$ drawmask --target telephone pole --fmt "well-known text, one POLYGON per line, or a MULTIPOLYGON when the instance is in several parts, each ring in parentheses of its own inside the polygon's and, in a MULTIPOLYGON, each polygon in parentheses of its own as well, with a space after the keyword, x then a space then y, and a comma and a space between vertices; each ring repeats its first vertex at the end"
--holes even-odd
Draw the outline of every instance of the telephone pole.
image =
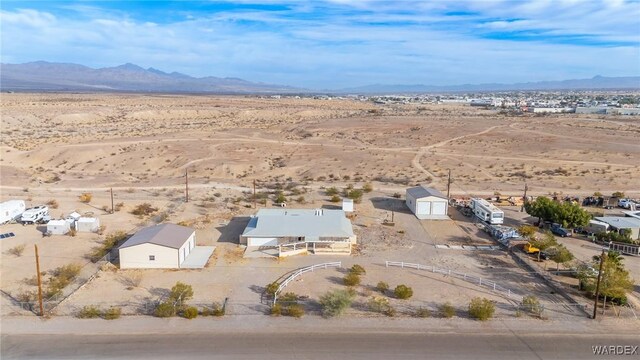
POLYGON ((111 213, 113 214, 115 212, 114 209, 114 201, 113 188, 110 188, 111 204, 112 209, 111 213))
POLYGON ((38 249, 37 245, 34 244, 35 250, 36 266, 37 274, 38 294, 39 308, 40 312, 40 316, 44 316, 44 312, 42 294, 42 286, 40 269, 39 258, 38 249))
POLYGON ((520 212, 523 212, 524 210, 524 204, 525 204, 527 200, 527 196, 528 186, 526 182, 525 181, 524 192, 523 199, 523 203, 521 207, 520 212))
POLYGON ((256 200, 257 202, 256 193, 256 181, 254 178, 253 183, 253 204, 254 210, 256 207, 256 200))
POLYGON ((188 169, 185 169, 185 199, 187 203, 189 202, 188 181, 188 169))
POLYGON ((598 300, 601 277, 603 266, 605 259, 605 251, 603 248, 602 253, 600 259, 599 271, 598 274, 596 286, 595 295, 593 314, 593 315, 592 319, 596 319, 597 309, 598 300))
POLYGON ((448 169, 448 174, 447 191, 447 199, 449 199, 450 195, 451 176, 451 169, 448 169))

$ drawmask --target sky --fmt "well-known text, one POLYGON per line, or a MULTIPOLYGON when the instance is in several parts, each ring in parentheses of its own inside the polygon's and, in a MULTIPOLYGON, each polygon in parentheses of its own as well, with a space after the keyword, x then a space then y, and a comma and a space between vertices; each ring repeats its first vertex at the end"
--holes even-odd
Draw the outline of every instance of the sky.
POLYGON ((640 0, 550 0, 522 1, 508 0, 455 1, 299 0, 173 1, 20 1, 4 0, 0 3, 1 61, 5 63, 21 63, 40 60, 81 64, 95 68, 131 63, 170 72, 176 71, 193 76, 235 77, 253 81, 315 89, 339 89, 374 84, 408 84, 447 85, 541 81, 590 78, 594 76, 640 76, 640 0))

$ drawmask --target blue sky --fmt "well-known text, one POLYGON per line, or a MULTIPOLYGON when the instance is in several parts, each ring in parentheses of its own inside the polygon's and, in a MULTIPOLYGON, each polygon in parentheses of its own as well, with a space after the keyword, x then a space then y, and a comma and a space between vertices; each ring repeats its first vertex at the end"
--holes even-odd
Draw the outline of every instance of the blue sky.
POLYGON ((238 77, 249 80, 318 89, 331 89, 372 84, 414 84, 451 85, 469 83, 502 83, 589 78, 595 75, 612 76, 640 76, 640 0, 626 1, 553 0, 519 1, 490 0, 474 1, 404 1, 346 0, 304 1, 251 0, 190 2, 186 1, 19 1, 3 0, 1 4, 1 62, 18 63, 40 60, 77 63, 93 67, 109 67, 129 62, 170 72, 177 71, 194 76, 238 77))

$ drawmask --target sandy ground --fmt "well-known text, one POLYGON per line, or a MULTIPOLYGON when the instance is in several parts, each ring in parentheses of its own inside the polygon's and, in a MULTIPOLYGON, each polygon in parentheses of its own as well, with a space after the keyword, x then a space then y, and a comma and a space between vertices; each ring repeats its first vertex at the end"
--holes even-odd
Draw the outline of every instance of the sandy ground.
MULTIPOLYGON (((216 252, 204 270, 146 270, 138 286, 131 286, 132 272, 107 268, 55 309, 59 315, 72 315, 83 305, 123 306, 125 313, 139 313, 144 303, 161 299, 175 282, 182 281, 194 285, 194 304, 208 304, 228 298, 230 313, 241 315, 263 314, 267 307, 260 297, 265 285, 298 268, 321 262, 342 261, 345 267, 358 263, 366 267, 365 286, 360 287, 357 303, 363 303, 372 295, 370 287, 379 281, 413 286, 417 294, 409 301, 391 300, 399 309, 420 306, 434 307, 447 300, 462 308, 472 296, 487 296, 502 304, 503 316, 510 316, 506 300, 472 284, 439 275, 382 267, 385 260, 412 262, 473 274, 496 282, 518 294, 532 293, 551 305, 563 302, 530 274, 526 273, 501 251, 462 251, 435 248, 435 244, 474 245, 493 243, 468 220, 451 210, 452 221, 418 221, 393 194, 417 183, 429 184, 445 190, 447 168, 453 169, 453 194, 519 195, 526 179, 532 194, 559 192, 567 194, 624 191, 631 195, 640 194, 638 155, 640 123, 632 118, 605 118, 569 115, 506 117, 491 111, 459 106, 440 105, 379 107, 369 103, 343 100, 286 99, 282 100, 239 97, 58 94, 3 94, 0 142, 0 200, 23 199, 31 206, 56 200, 60 206, 50 212, 57 218, 74 211, 99 216, 107 234, 119 230, 132 232, 141 227, 161 222, 182 222, 197 229, 197 245, 217 245, 216 252), (333 207, 323 188, 372 183, 375 189, 358 204, 353 227, 360 241, 353 256, 302 256, 285 259, 243 259, 237 240, 254 208, 250 196, 254 179, 259 193, 266 193, 269 199, 257 207, 271 206, 275 189, 284 188, 290 207, 333 207), (159 210, 144 218, 130 214, 132 208, 146 201, 159 210), (87 191, 94 196, 90 203, 80 203, 78 196, 87 191), (110 187, 119 210, 111 214, 110 187), (189 202, 184 191, 186 170, 189 175, 189 202), (381 225, 394 217, 394 227, 381 225)), ((86 255, 105 237, 91 234, 44 238, 35 226, 3 225, 1 230, 14 231, 17 237, 2 240, 0 288, 12 294, 35 289, 24 280, 35 275, 33 244, 39 244, 43 272, 68 263, 87 263, 86 255), (7 253, 10 248, 23 244, 27 250, 19 257, 7 253)), ((286 289, 316 299, 322 292, 341 286, 337 269, 306 276, 286 289)), ((2 315, 16 313, 15 307, 2 296, 2 315)), ((576 316, 569 311, 558 310, 556 317, 576 316)), ((356 307, 353 315, 368 313, 356 307)))

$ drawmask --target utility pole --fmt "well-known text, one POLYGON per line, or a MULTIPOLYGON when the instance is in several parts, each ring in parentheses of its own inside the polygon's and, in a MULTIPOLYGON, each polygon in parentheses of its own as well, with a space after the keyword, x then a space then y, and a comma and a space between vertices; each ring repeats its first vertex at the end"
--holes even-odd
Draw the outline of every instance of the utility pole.
POLYGON ((114 210, 114 201, 113 188, 110 188, 111 202, 112 212, 111 210, 112 215, 115 211, 114 210))
POLYGON ((394 223, 394 211, 392 211, 392 217, 391 222, 394 223))
POLYGON ((188 182, 188 169, 185 169, 185 199, 188 204, 189 201, 188 182))
POLYGON ((256 193, 256 181, 254 178, 253 183, 253 200, 254 210, 256 207, 256 200, 257 202, 256 193))
POLYGON ((451 176, 451 169, 448 169, 448 174, 447 191, 447 199, 449 199, 450 195, 451 176))
POLYGON ((592 319, 596 319, 597 309, 598 300, 601 277, 603 266, 605 259, 605 251, 603 248, 602 253, 600 259, 600 263, 597 281, 596 286, 595 297, 594 304, 593 315, 592 319))
POLYGON ((42 296, 42 286, 40 269, 39 260, 38 247, 34 243, 35 250, 36 266, 37 274, 38 294, 39 308, 40 312, 40 316, 44 315, 43 301, 42 296))
POLYGON ((525 204, 527 200, 527 196, 528 186, 526 182, 525 183, 523 199, 523 203, 521 207, 520 212, 523 212, 524 210, 524 204, 525 204))

